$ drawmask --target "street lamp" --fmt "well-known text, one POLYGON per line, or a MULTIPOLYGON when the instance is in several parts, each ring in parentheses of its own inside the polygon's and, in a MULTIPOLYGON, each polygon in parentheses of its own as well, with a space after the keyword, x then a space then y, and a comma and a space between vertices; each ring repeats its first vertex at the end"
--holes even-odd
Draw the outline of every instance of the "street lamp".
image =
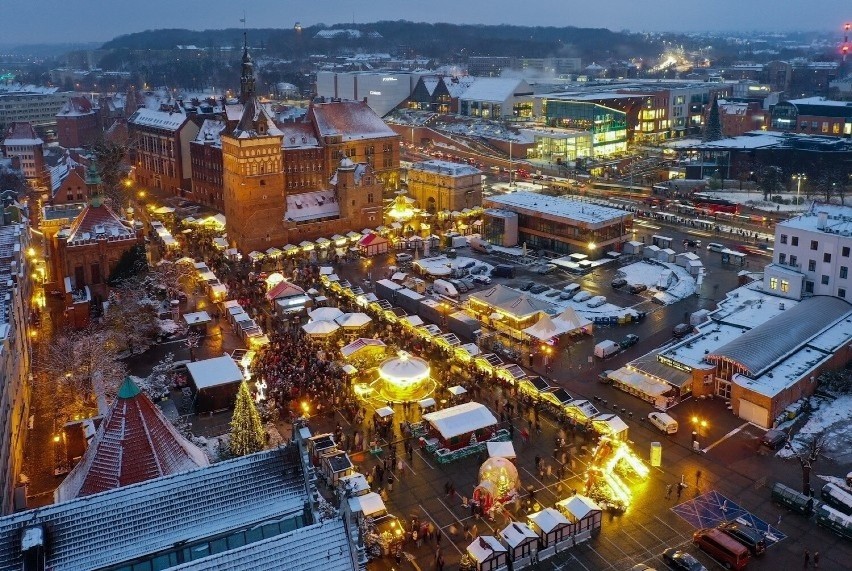
POLYGON ((799 198, 802 180, 807 180, 807 177, 805 173, 797 173, 792 176, 793 179, 797 181, 797 186, 796 205, 799 206, 799 198))

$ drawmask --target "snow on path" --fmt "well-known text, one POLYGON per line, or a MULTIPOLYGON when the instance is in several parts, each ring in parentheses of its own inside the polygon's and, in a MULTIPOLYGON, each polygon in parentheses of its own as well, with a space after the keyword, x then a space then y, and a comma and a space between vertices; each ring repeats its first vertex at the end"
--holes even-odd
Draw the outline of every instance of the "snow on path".
MULTIPOLYGON (((852 450, 852 395, 843 395, 833 400, 820 398, 811 398, 811 405, 813 409, 808 420, 792 438, 793 446, 802 449, 807 442, 813 435, 824 432, 826 437, 823 452, 824 456, 831 457, 847 454, 852 450)), ((794 456, 794 452, 785 447, 776 454, 780 457, 787 458, 794 456)))

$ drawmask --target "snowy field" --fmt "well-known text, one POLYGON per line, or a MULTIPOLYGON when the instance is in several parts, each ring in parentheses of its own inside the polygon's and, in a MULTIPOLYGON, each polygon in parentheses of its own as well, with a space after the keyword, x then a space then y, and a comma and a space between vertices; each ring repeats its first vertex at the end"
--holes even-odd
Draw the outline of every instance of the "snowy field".
POLYGON ((625 278, 629 284, 646 284, 657 300, 667 305, 671 304, 686 298, 695 293, 696 289, 696 281, 684 268, 675 264, 659 262, 654 264, 643 261, 623 267, 618 271, 618 275, 625 278), (669 286, 665 291, 657 289, 662 274, 669 271, 673 272, 673 276, 669 282, 669 286))
MULTIPOLYGON (((813 409, 808 420, 792 438, 793 447, 802 450, 808 441, 816 434, 824 432, 826 437, 825 447, 822 453, 827 457, 840 461, 848 462, 852 453, 852 395, 842 395, 834 400, 812 397, 810 401, 813 409)), ((776 454, 780 457, 787 458, 794 456, 794 452, 785 447, 776 454)))

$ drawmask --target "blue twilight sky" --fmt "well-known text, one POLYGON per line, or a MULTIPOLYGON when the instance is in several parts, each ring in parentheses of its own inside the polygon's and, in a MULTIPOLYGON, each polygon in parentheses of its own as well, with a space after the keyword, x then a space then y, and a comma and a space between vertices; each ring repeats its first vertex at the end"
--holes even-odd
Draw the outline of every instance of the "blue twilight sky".
POLYGON ((852 21, 852 0, 593 0, 306 0, 0 0, 0 44, 105 41, 117 35, 158 28, 214 29, 240 26, 243 8, 248 12, 248 27, 292 27, 297 20, 304 25, 393 20, 463 23, 606 27, 614 30, 649 31, 718 31, 823 30, 840 32, 844 21, 852 21))

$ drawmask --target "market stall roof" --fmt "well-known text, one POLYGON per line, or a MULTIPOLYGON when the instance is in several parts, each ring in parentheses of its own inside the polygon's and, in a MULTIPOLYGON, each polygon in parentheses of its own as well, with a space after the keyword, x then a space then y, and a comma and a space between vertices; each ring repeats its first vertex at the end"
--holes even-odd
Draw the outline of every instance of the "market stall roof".
POLYGON ((309 316, 312 321, 325 321, 332 322, 336 319, 344 315, 344 312, 335 307, 321 307, 309 312, 309 316))
POLYGON ((401 320, 405 322, 409 325, 415 327, 423 325, 424 321, 419 316, 415 315, 407 316, 401 320))
POLYGON ((565 405, 576 399, 568 393, 564 388, 558 387, 557 388, 553 388, 548 391, 545 396, 552 399, 556 401, 562 405, 565 405))
POLYGON ((352 365, 347 363, 348 364, 344 364, 341 368, 343 372, 350 375, 353 374, 357 373, 357 368, 352 365))
POLYGON ((467 550, 468 554, 477 562, 483 562, 487 560, 496 553, 503 553, 507 552, 507 548, 494 536, 479 536, 468 545, 467 550))
POLYGON ((356 313, 347 313, 340 316, 335 319, 335 322, 345 328, 360 328, 369 324, 373 319, 366 314, 360 312, 356 313))
POLYGON ((265 254, 271 257, 275 257, 280 256, 283 252, 279 249, 275 247, 271 247, 266 250, 265 254))
POLYGON ((510 440, 506 442, 486 442, 489 457, 498 457, 511 459, 516 457, 514 446, 510 440))
POLYGON ((598 409, 587 400, 578 399, 578 400, 573 401, 568 405, 576 408, 582 412, 586 418, 590 419, 598 415, 599 413, 598 409))
POLYGON ((340 477, 338 481, 340 486, 341 486, 353 496, 357 496, 371 489, 365 475, 357 472, 346 476, 340 477))
POLYGON ((538 512, 529 515, 528 517, 544 534, 548 533, 561 526, 569 525, 570 521, 561 513, 557 510, 553 508, 546 508, 538 512))
POLYGON ((298 246, 291 244, 288 243, 282 248, 284 252, 288 252, 286 253, 292 252, 298 250, 298 246))
POLYGON ((262 259, 265 255, 260 252, 256 251, 253 251, 248 254, 249 258, 254 261, 262 259))
POLYGON ((278 299, 304 295, 305 293, 304 289, 288 281, 284 280, 266 292, 266 299, 270 301, 278 299))
POLYGON ((551 318, 545 314, 533 325, 522 330, 526 333, 542 341, 547 341, 555 337, 563 335, 571 330, 565 322, 551 318))
POLYGON ((493 353, 488 353, 486 354, 478 355, 475 359, 481 359, 485 361, 494 368, 503 364, 503 360, 497 355, 493 353))
POLYGON ((215 284, 210 287, 211 293, 224 296, 228 291, 227 286, 224 284, 218 283, 220 284, 215 284))
POLYGON ((323 237, 321 237, 316 239, 316 244, 326 247, 330 244, 331 244, 331 240, 328 240, 330 239, 323 237))
POLYGON ((302 328, 307 334, 319 336, 320 335, 328 335, 336 331, 341 327, 333 321, 312 321, 302 326, 302 328))
POLYGON ((468 392, 467 391, 464 387, 457 385, 447 388, 448 392, 455 396, 459 396, 468 392))
POLYGON ((438 339, 443 341, 451 347, 457 346, 461 344, 461 341, 455 333, 449 332, 451 333, 446 333, 438 336, 438 339))
POLYGON ((415 328, 418 330, 425 332, 429 336, 436 336, 441 334, 440 328, 436 325, 432 324, 428 324, 423 326, 415 328))
POLYGON ((367 338, 359 338, 345 346, 341 349, 341 353, 344 358, 348 358, 359 351, 368 347, 377 348, 382 348, 386 347, 385 343, 379 339, 367 338))
POLYGON ((382 244, 386 244, 390 241, 378 234, 369 233, 365 235, 359 240, 358 245, 363 247, 374 246, 378 246, 382 244))
POLYGON ((528 540, 533 540, 538 539, 538 535, 526 524, 522 522, 512 522, 502 530, 500 533, 503 539, 509 547, 513 549, 519 546, 528 540))
POLYGON ((319 275, 321 276, 326 275, 330 275, 334 273, 334 270, 332 266, 321 266, 319 269, 319 275))
POLYGON ((383 299, 379 299, 374 303, 377 303, 380 308, 384 311, 388 311, 392 309, 392 304, 388 301, 383 299))
POLYGON ((208 270, 209 271, 199 272, 199 279, 203 281, 207 281, 218 280, 217 276, 212 272, 208 270))
POLYGON ((441 434, 444 439, 448 439, 480 429, 496 425, 498 421, 491 412, 481 403, 470 402, 423 415, 423 419, 427 421, 441 434))
POLYGON ((479 355, 481 351, 478 346, 474 343, 468 343, 456 348, 458 350, 462 350, 466 352, 473 357, 479 355))
POLYGON ((643 394, 650 396, 657 397, 669 392, 672 388, 669 384, 651 377, 633 369, 628 367, 622 367, 609 373, 609 378, 633 388, 643 394))
POLYGON ((526 374, 521 367, 513 363, 501 365, 502 370, 504 370, 516 380, 526 377, 526 374))
POLYGON ((547 391, 552 388, 549 384, 546 379, 540 376, 535 376, 531 377, 526 377, 520 381, 523 383, 527 383, 539 392, 543 392, 547 391))
POLYGON ((155 215, 156 214, 170 214, 175 212, 175 208, 166 206, 162 206, 154 210, 155 215))
POLYGON ((229 355, 222 356, 188 363, 186 366, 189 374, 196 388, 200 390, 217 386, 239 382, 243 381, 243 375, 239 367, 229 355))
POLYGON ((579 495, 575 495, 556 503, 562 513, 571 517, 577 522, 583 519, 591 513, 595 511, 601 511, 601 509, 595 501, 585 496, 579 495))
POLYGON ((228 309, 238 307, 242 308, 241 307, 238 300, 228 300, 223 302, 223 308, 228 309))
POLYGON ((198 312, 187 313, 183 315, 184 321, 189 325, 199 325, 208 323, 211 321, 211 317, 209 315, 206 311, 200 311, 198 312))
POLYGON ((217 237, 213 239, 213 241, 214 245, 219 248, 223 248, 221 249, 227 248, 227 240, 223 238, 219 237, 217 237))
POLYGON ((361 238, 362 234, 352 231, 351 231, 346 234, 347 235, 345 236, 351 240, 357 240, 361 238))
POLYGON ((613 414, 602 414, 593 419, 593 423, 602 423, 606 425, 605 431, 610 434, 616 435, 628 430, 628 426, 625 421, 618 416, 613 414))
POLYGON ((354 512, 362 512, 365 517, 368 516, 382 515, 387 512, 386 506, 378 493, 372 492, 359 496, 348 499, 350 508, 354 512))
POLYGON ((578 314, 574 308, 569 307, 556 317, 555 321, 564 327, 568 333, 586 327, 592 324, 592 321, 578 314))
POLYGON ((432 407, 436 405, 436 402, 434 398, 430 397, 423 399, 421 399, 418 403, 421 409, 432 407))
POLYGON ((393 415, 394 413, 393 409, 389 407, 385 406, 380 408, 376 410, 376 415, 377 415, 381 418, 386 418, 393 415))

